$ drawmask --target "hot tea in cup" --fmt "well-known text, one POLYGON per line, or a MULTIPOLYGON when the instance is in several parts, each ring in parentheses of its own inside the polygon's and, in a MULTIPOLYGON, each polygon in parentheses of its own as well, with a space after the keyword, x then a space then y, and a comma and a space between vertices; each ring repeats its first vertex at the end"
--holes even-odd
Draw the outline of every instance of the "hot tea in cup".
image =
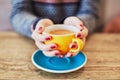
POLYGON ((58 25, 54 25, 46 27, 43 33, 44 34, 48 34, 52 36, 52 40, 44 42, 46 43, 44 44, 54 43, 58 45, 58 48, 57 48, 60 52, 61 50, 61 54, 65 55, 66 53, 70 51, 75 52, 79 52, 83 47, 83 41, 81 39, 77 38, 75 38, 75 34, 79 32, 79 29, 76 27, 68 25, 56 24, 58 25), (70 49, 69 47, 70 43, 73 43, 71 42, 76 42, 78 47, 77 49, 70 49))

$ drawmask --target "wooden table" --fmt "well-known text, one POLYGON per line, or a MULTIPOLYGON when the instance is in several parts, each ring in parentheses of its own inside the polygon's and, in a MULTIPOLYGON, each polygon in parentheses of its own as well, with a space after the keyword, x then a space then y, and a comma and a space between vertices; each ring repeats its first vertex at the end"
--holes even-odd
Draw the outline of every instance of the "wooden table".
POLYGON ((71 73, 63 74, 56 74, 50 73, 40 70, 35 67, 34 66, 31 61, 31 56, 33 53, 37 48, 34 44, 34 41, 17 34, 14 32, 0 32, 0 80, 59 80, 57 79, 62 80, 120 80, 120 34, 101 34, 97 33, 92 35, 88 39, 87 43, 83 51, 87 56, 88 60, 86 65, 81 69, 71 73))

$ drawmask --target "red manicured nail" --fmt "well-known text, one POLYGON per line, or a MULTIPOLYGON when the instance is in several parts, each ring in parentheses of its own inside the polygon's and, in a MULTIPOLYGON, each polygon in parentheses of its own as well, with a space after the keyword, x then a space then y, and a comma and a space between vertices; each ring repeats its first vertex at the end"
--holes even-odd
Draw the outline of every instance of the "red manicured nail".
POLYGON ((69 56, 72 57, 74 55, 72 54, 69 56))
POLYGON ((50 40, 51 38, 50 37, 46 37, 45 40, 50 40))
POLYGON ((73 44, 71 47, 71 48, 75 48, 77 46, 73 44))
POLYGON ((56 52, 55 55, 56 56, 57 56, 61 53, 56 52))
POLYGON ((78 33, 77 38, 80 38, 81 36, 81 34, 79 34, 78 33))
POLYGON ((56 56, 60 55, 60 53, 61 52, 57 51, 55 53, 56 56))
POLYGON ((56 46, 52 46, 49 48, 53 49, 57 47, 56 46))

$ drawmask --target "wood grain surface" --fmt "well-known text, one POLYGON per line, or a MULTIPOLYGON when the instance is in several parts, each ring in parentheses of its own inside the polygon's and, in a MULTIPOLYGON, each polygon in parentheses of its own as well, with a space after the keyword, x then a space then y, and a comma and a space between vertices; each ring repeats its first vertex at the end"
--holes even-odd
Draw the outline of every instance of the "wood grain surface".
POLYGON ((37 48, 34 43, 34 41, 18 34, 14 32, 0 32, 0 80, 120 80, 120 34, 102 34, 98 33, 91 35, 88 39, 83 51, 87 56, 88 60, 85 66, 77 71, 65 74, 56 74, 50 73, 40 70, 35 67, 34 66, 31 61, 31 56, 33 53, 37 48))

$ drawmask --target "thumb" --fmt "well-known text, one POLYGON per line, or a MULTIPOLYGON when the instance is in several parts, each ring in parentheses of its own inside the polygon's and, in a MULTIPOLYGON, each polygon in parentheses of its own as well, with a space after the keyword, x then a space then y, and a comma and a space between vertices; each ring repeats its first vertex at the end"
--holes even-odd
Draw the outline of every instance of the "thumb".
POLYGON ((45 27, 52 25, 53 25, 53 24, 52 20, 48 19, 42 19, 39 21, 38 22, 36 26, 36 28, 37 32, 42 33, 45 27))
POLYGON ((88 34, 88 32, 87 28, 84 28, 84 29, 75 35, 75 37, 80 38, 86 38, 88 34))

